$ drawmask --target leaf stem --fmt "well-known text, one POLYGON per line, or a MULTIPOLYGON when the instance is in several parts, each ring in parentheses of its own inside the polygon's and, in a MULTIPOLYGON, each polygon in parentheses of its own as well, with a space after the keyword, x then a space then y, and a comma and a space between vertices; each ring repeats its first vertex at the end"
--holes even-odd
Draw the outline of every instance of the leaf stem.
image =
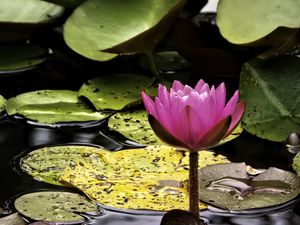
POLYGON ((147 56, 150 67, 150 69, 153 75, 156 77, 157 81, 162 81, 163 79, 159 70, 156 64, 153 51, 148 51, 147 53, 146 51, 146 56, 147 56))
POLYGON ((195 152, 190 152, 189 157, 189 202, 189 209, 192 214, 198 218, 199 216, 199 196, 198 177, 198 153, 197 151, 195 152))

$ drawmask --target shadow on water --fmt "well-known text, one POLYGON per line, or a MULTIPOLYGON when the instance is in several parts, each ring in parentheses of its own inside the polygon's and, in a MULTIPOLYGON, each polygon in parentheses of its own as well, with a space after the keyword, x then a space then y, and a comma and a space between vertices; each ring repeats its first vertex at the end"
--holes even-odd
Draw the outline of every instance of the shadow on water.
MULTIPOLYGON (((121 149, 124 146, 114 138, 104 135, 102 131, 101 125, 88 127, 89 128, 72 127, 50 128, 32 125, 13 120, 4 116, 0 122, 0 173, 1 187, 0 202, 2 207, 8 206, 8 200, 23 193, 44 189, 61 189, 61 187, 56 186, 37 181, 28 176, 24 176, 13 168, 14 161, 12 160, 25 151, 47 145, 70 144, 87 144, 106 148, 113 151, 121 149)), ((254 167, 265 168, 272 166, 287 170, 291 170, 291 163, 292 155, 285 149, 283 144, 265 141, 252 136, 244 132, 239 138, 215 149, 216 153, 221 153, 227 156, 232 162, 240 162, 244 161, 248 164, 254 167)), ((236 213, 232 213, 214 208, 201 212, 201 216, 207 219, 210 225, 272 225, 293 225, 300 224, 300 202, 296 200, 282 206, 248 211, 236 213)), ((119 210, 105 209, 103 215, 99 216, 88 216, 89 220, 83 224, 90 225, 159 225, 164 213, 158 212, 123 211, 119 210)), ((183 225, 189 223, 179 222, 164 224, 166 225, 183 225)))

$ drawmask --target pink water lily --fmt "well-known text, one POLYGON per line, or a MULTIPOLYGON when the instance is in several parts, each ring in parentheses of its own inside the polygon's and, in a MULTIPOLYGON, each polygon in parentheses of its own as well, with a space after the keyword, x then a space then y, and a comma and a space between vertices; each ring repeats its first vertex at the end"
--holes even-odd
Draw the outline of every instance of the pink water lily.
POLYGON ((225 84, 221 83, 216 89, 213 85, 210 89, 209 85, 201 79, 196 85, 194 89, 188 85, 184 85, 179 81, 174 81, 169 93, 165 86, 159 84, 158 91, 158 95, 154 101, 144 92, 142 92, 142 98, 146 109, 150 115, 150 123, 155 133, 164 141, 170 144, 183 147, 192 152, 201 150, 201 149, 215 145, 221 140, 232 132, 239 122, 245 110, 245 103, 242 101, 238 102, 239 94, 237 90, 226 104, 226 91, 225 84))

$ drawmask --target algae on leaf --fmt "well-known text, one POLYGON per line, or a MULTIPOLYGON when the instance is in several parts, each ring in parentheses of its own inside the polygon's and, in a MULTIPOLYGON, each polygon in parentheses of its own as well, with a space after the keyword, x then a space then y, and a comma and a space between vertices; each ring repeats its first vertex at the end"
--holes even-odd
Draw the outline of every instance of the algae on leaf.
MULTIPOLYGON (((96 153, 85 157, 78 158, 72 166, 68 166, 63 172, 60 179, 83 191, 87 196, 103 205, 117 208, 128 209, 168 210, 175 209, 179 202, 182 209, 188 209, 188 153, 179 151, 174 148, 166 146, 150 146, 143 149, 129 149, 102 155, 96 153), (109 165, 106 170, 103 161, 109 165)), ((215 156, 212 152, 204 151, 200 151, 199 167, 202 167, 211 164, 229 162, 224 156, 215 156)), ((202 209, 206 207, 203 203, 199 203, 202 209)))
POLYGON ((26 194, 21 196, 15 200, 14 205, 18 212, 27 217, 34 220, 40 220, 50 222, 58 223, 63 224, 72 223, 83 223, 86 219, 79 213, 89 213, 94 214, 99 212, 98 206, 81 195, 76 193, 59 191, 43 191, 39 192, 34 192, 26 194))

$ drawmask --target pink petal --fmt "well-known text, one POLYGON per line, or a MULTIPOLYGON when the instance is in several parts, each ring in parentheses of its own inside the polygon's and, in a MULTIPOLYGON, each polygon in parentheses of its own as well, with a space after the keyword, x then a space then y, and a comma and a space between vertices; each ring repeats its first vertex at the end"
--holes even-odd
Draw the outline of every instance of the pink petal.
POLYGON ((189 95, 191 91, 195 90, 194 89, 187 85, 185 85, 183 91, 185 95, 189 95))
POLYGON ((205 83, 202 79, 198 81, 194 89, 196 91, 200 93, 200 92, 202 88, 205 83))
POLYGON ((184 89, 184 85, 179 81, 178 80, 174 80, 174 81, 172 85, 172 89, 176 92, 180 90, 183 90, 184 89))
POLYGON ((245 111, 246 107, 246 105, 244 101, 240 101, 237 105, 234 113, 232 117, 232 121, 228 130, 226 134, 227 137, 234 129, 235 129, 242 117, 245 111))
POLYGON ((218 113, 222 113, 223 110, 225 106, 226 98, 226 90, 225 85, 226 84, 222 83, 217 87, 216 91, 216 95, 217 111, 218 113))
MULTIPOLYGON (((213 100, 212 96, 208 95, 207 98, 204 99, 204 101, 198 101, 195 105, 195 109, 200 117, 203 125, 202 129, 206 130, 210 128, 213 124, 214 120, 218 118, 212 118, 212 114, 213 116, 215 113, 215 107, 214 98, 213 100)), ((199 95, 199 98, 201 98, 201 95, 199 95)), ((213 117, 215 117, 214 115, 213 117)))
POLYGON ((229 115, 233 115, 233 114, 235 111, 239 96, 239 92, 237 90, 228 102, 225 107, 222 113, 222 116, 225 117, 229 115))
POLYGON ((157 115, 154 102, 145 92, 142 92, 142 99, 147 112, 154 116, 155 117, 157 117, 157 115))
POLYGON ((174 122, 170 114, 165 108, 163 104, 162 104, 158 98, 156 98, 155 101, 155 106, 157 114, 157 117, 155 117, 159 122, 166 130, 172 134, 174 132, 173 125, 174 127, 174 122))
POLYGON ((164 106, 167 111, 170 111, 170 103, 169 92, 168 92, 166 87, 160 84, 159 83, 158 92, 158 97, 160 100, 160 101, 164 106))
POLYGON ((206 82, 199 91, 200 94, 205 92, 209 93, 210 91, 210 90, 209 86, 206 82))

